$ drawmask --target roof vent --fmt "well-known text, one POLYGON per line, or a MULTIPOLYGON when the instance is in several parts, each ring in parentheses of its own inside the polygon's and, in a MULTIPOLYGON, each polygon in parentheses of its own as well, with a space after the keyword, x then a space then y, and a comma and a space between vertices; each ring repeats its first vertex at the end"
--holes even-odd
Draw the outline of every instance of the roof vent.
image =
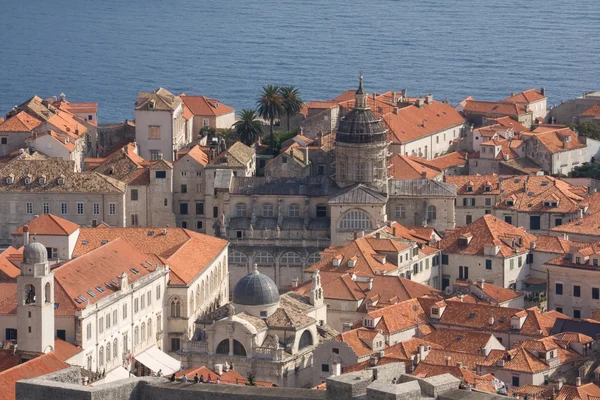
POLYGON ((153 236, 154 235, 154 231, 148 231, 147 234, 147 236, 153 236))
POLYGON ((108 243, 108 240, 102 240, 101 243, 101 245, 104 245, 108 243))
POLYGON ((88 240, 82 240, 81 244, 84 245, 88 245, 89 241, 88 243, 88 240))

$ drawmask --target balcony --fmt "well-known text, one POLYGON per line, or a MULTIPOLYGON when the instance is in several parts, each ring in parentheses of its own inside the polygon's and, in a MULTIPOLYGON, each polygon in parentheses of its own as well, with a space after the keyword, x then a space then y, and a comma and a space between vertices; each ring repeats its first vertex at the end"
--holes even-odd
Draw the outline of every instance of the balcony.
POLYGON ((188 340, 184 340, 182 343, 181 351, 185 352, 196 353, 200 353, 204 354, 208 353, 208 342, 204 341, 188 340))
POLYGON ((263 359, 275 361, 279 361, 283 360, 283 348, 276 349, 272 348, 264 347, 255 347, 254 350, 254 358, 259 359, 263 359))

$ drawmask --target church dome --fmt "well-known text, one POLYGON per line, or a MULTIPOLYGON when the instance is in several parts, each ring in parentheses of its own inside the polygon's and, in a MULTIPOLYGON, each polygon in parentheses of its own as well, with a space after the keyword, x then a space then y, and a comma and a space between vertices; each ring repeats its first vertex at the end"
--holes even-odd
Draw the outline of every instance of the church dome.
POLYGON ((241 279, 235 286, 233 293, 233 303, 238 305, 255 306, 271 305, 274 304, 279 303, 280 298, 278 288, 272 279, 265 275, 260 273, 255 264, 254 271, 241 279))
POLYGON ((362 143, 377 143, 386 142, 387 138, 387 131, 383 125, 380 118, 375 115, 370 109, 367 104, 367 95, 364 91, 361 76, 359 88, 355 95, 355 108, 340 119, 336 135, 336 142, 359 144, 362 143))
POLYGON ((45 246, 39 242, 32 242, 26 246, 23 251, 23 263, 28 264, 36 264, 43 263, 47 262, 47 250, 45 246))

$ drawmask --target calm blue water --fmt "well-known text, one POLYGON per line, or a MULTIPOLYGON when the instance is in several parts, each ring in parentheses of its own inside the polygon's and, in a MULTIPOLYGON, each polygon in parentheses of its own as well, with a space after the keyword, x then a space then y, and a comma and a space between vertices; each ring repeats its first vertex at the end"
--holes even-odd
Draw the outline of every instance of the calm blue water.
POLYGON ((135 94, 162 86, 173 92, 213 96, 236 108, 251 107, 262 85, 270 83, 298 86, 305 99, 328 99, 355 85, 362 67, 367 91, 378 91, 408 89, 410 95, 433 93, 435 98, 459 101, 470 94, 480 99, 501 99, 513 91, 544 86, 552 104, 580 95, 585 91, 600 89, 599 0, 397 0, 344 1, 340 0, 54 0, 0 0, 0 114, 34 94, 46 97, 64 92, 72 101, 96 101, 100 102, 99 119, 105 122, 132 118, 135 94))

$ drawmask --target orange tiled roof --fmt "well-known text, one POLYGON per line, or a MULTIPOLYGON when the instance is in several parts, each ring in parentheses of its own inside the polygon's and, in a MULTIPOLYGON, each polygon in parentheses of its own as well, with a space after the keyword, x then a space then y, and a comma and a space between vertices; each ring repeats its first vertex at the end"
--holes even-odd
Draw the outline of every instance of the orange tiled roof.
POLYGON ((435 170, 417 162, 406 156, 399 154, 397 154, 392 157, 392 167, 389 174, 395 179, 401 180, 414 179, 419 179, 423 178, 423 173, 427 179, 432 179, 440 175, 440 171, 435 170))
POLYGON ((65 99, 61 99, 51 104, 57 108, 69 112, 73 114, 82 113, 96 113, 98 108, 98 102, 70 102, 65 99))
POLYGON ((538 89, 533 88, 510 96, 501 101, 501 102, 524 104, 528 104, 545 99, 547 97, 537 90, 538 89))
POLYGON ((425 338, 412 338, 393 345, 387 348, 384 353, 386 357, 394 359, 398 361, 412 361, 415 355, 419 354, 419 349, 420 345, 428 346, 434 349, 442 349, 442 347, 435 343, 427 341, 425 338))
POLYGON ((202 165, 205 166, 208 164, 209 160, 207 155, 202 149, 202 147, 197 144, 191 148, 187 151, 186 151, 184 155, 177 160, 176 163, 181 162, 181 160, 185 158, 186 155, 190 157, 202 165))
POLYGON ((586 147, 586 145, 579 142, 577 134, 569 128, 547 129, 543 127, 541 128, 536 128, 532 133, 528 135, 537 140, 551 153, 555 153, 577 149, 586 147), (570 141, 566 142, 563 140, 568 137, 570 141))
POLYGON ((338 102, 334 101, 312 101, 307 105, 308 109, 329 109, 338 107, 338 102))
POLYGON ((336 341, 341 342, 347 343, 353 350, 358 357, 364 356, 369 354, 373 352, 373 350, 367 343, 375 338, 379 332, 365 328, 360 327, 360 328, 350 330, 342 333, 338 335, 335 339, 336 341))
POLYGON ((472 255, 484 255, 484 250, 485 246, 490 246, 495 243, 499 244, 500 248, 499 255, 506 257, 521 253, 528 252, 532 243, 536 241, 536 237, 528 233, 523 228, 518 228, 501 220, 489 214, 482 217, 468 225, 446 232, 446 236, 439 242, 439 246, 442 251, 446 253, 472 255), (472 235, 472 238, 466 246, 462 245, 458 238, 468 234, 472 235), (516 239, 514 248, 512 245, 512 239, 516 239), (518 243, 519 237, 522 242, 518 243))
POLYGON ((0 132, 29 132, 40 125, 42 122, 24 111, 21 111, 16 114, 8 118, 2 122, 0 122, 0 132))
POLYGON ((482 288, 480 283, 469 283, 457 281, 453 283, 453 286, 456 286, 468 288, 476 288, 484 293, 493 300, 497 303, 502 303, 519 297, 523 295, 511 289, 500 287, 489 283, 485 283, 482 288))
POLYGON ((426 363, 435 365, 456 366, 458 362, 462 363, 462 367, 472 371, 476 370, 477 365, 485 361, 486 357, 482 355, 473 354, 455 351, 436 349, 432 349, 425 359, 426 363))
POLYGON ((443 178, 445 182, 457 186, 457 195, 500 195, 499 177, 495 174, 491 175, 466 175, 462 176, 454 175, 448 175, 443 178), (485 191, 485 187, 489 187, 490 191, 485 191), (471 191, 468 191, 468 187, 472 187, 471 191))
POLYGON ((464 107, 463 113, 484 114, 488 114, 493 116, 498 115, 517 117, 520 115, 528 114, 523 105, 512 103, 477 101, 467 101, 464 107))
POLYGON ((2 389, 0 392, 0 400, 14 400, 16 395, 16 382, 23 379, 29 379, 38 377, 43 375, 61 370, 70 367, 52 352, 40 356, 26 362, 4 371, 0 373, 0 386, 2 389))
POLYGON ((448 373, 461 380, 463 384, 470 384, 475 389, 481 390, 481 387, 488 387, 491 382, 493 384, 494 376, 490 374, 487 374, 483 376, 478 375, 467 369, 459 367, 454 364, 449 366, 432 364, 425 361, 418 364, 412 375, 423 378, 441 375, 442 374, 448 373))
POLYGON ((400 303, 369 312, 368 315, 375 320, 379 318, 380 319, 376 326, 377 329, 381 329, 384 333, 389 334, 419 325, 428 323, 428 318, 420 304, 418 299, 411 299, 400 303))
POLYGON ((55 344, 53 353, 62 361, 65 361, 69 359, 84 350, 80 347, 72 345, 72 344, 57 338, 55 338, 55 344))
POLYGON ((511 128, 517 133, 530 131, 526 127, 515 120, 507 116, 503 117, 493 118, 488 118, 487 121, 491 123, 496 123, 493 125, 498 125, 507 128, 511 128))
POLYGON ((445 329, 441 328, 436 330, 431 334, 422 338, 425 340, 436 344, 447 350, 463 352, 465 353, 480 354, 480 349, 486 347, 487 343, 491 340, 493 335, 490 333, 456 329, 445 329))
POLYGON ((582 113, 581 116, 589 117, 600 118, 600 104, 597 104, 592 106, 582 113))
POLYGON ((567 240, 562 237, 556 236, 542 235, 538 235, 536 242, 536 251, 552 253, 563 254, 569 252, 571 246, 581 247, 587 245, 580 242, 575 242, 567 240))
POLYGON ((185 104, 195 116, 219 116, 236 111, 232 108, 222 103, 215 99, 208 98, 204 96, 190 96, 183 94, 179 96, 185 104))
POLYGON ((15 279, 21 273, 20 269, 10 262, 4 255, 0 255, 0 280, 9 279, 15 279))
POLYGON ((69 135, 61 135, 53 130, 49 130, 45 132, 31 138, 29 138, 34 140, 40 137, 49 136, 70 152, 74 151, 76 147, 74 142, 70 141, 69 135))
POLYGON ((157 255, 167 262, 170 268, 170 283, 174 285, 182 285, 187 284, 209 265, 226 246, 228 242, 222 239, 198 233, 181 228, 134 228, 98 227, 96 228, 82 228, 74 250, 73 257, 78 257, 91 251, 101 246, 103 241, 110 242, 121 239, 126 241, 138 250, 155 259, 157 255))
POLYGON ((25 224, 19 227, 14 232, 13 230, 12 235, 22 235, 24 226, 28 226, 31 235, 44 235, 67 236, 71 235, 74 232, 79 229, 79 225, 76 224, 52 214, 42 214, 39 216, 34 218, 25 224))
POLYGON ((564 385, 558 392, 556 396, 556 400, 596 400, 600 399, 600 387, 599 387, 593 383, 589 383, 578 386, 574 386, 564 385))
POLYGON ((452 167, 464 166, 467 163, 466 152, 462 151, 455 151, 439 157, 430 160, 426 160, 419 157, 413 156, 409 156, 410 159, 414 161, 434 169, 441 171, 445 170, 452 167))

